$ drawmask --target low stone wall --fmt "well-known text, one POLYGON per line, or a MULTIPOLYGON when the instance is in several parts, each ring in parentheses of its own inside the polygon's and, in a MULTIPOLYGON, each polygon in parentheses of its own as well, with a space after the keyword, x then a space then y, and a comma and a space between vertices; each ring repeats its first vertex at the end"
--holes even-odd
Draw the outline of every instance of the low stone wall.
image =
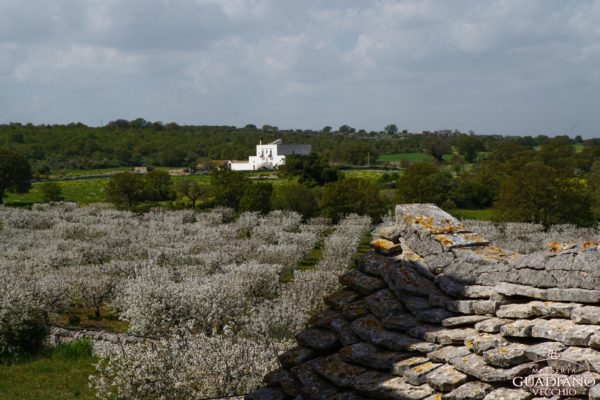
POLYGON ((398 205, 396 225, 380 230, 378 239, 372 242, 374 250, 357 261, 357 269, 342 276, 339 282, 345 287, 326 298, 328 308, 311 319, 312 326, 297 335, 298 346, 280 357, 281 368, 265 377, 265 386, 246 398, 263 399, 463 399, 501 400, 506 399, 581 398, 600 399, 600 270, 600 254, 597 243, 553 244, 546 250, 525 256, 492 246, 485 239, 470 231, 448 214, 433 205, 398 205))
POLYGON ((54 326, 50 326, 48 334, 45 339, 45 345, 52 347, 62 343, 67 343, 79 340, 86 339, 91 342, 94 354, 104 357, 119 351, 125 346, 139 343, 144 340, 149 340, 146 338, 120 333, 114 333, 98 330, 73 329, 54 326))

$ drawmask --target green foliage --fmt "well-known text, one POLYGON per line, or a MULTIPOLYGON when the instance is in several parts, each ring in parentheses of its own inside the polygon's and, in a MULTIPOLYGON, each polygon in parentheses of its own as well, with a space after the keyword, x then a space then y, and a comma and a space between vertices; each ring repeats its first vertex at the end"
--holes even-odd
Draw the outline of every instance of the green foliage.
POLYGON ((423 152, 432 156, 439 162, 443 161, 443 156, 451 152, 451 146, 449 142, 440 137, 434 136, 425 136, 420 142, 420 147, 423 152))
POLYGON ((339 169, 330 166, 327 158, 312 152, 309 156, 292 155, 286 156, 286 163, 278 169, 283 176, 292 177, 299 177, 301 182, 312 184, 322 185, 326 183, 335 181, 339 179, 339 169))
POLYGON ((567 170, 573 166, 573 157, 575 153, 575 149, 570 140, 567 136, 559 136, 548 140, 543 144, 540 147, 538 154, 539 159, 549 166, 558 169, 567 170))
POLYGON ((341 164, 358 165, 366 165, 374 162, 377 158, 377 152, 372 146, 362 143, 354 141, 344 141, 333 148, 330 155, 333 162, 341 164))
POLYGON ((272 209, 296 211, 306 219, 310 218, 318 214, 319 208, 318 202, 312 190, 305 185, 291 182, 278 186, 272 196, 272 209))
POLYGON ((204 194, 206 192, 206 188, 195 179, 189 178, 183 178, 178 181, 177 187, 177 192, 190 200, 192 207, 195 207, 197 200, 201 198, 204 194))
POLYGON ((41 184, 39 188, 42 194, 43 202, 47 202, 60 201, 64 200, 61 187, 55 182, 45 182, 41 184))
POLYGON ((4 203, 3 202, 4 193, 10 191, 15 191, 19 193, 23 193, 30 189, 31 185, 32 173, 31 166, 25 157, 14 151, 0 148, 0 204, 4 203))
POLYGON ((118 206, 125 206, 132 207, 137 203, 143 200, 145 187, 144 176, 139 174, 128 172, 117 174, 111 177, 106 188, 106 200, 118 206))
POLYGON ((455 207, 448 207, 453 182, 451 173, 446 170, 441 169, 430 163, 423 162, 414 164, 407 168, 404 173, 397 182, 397 186, 401 203, 434 203, 440 207, 451 208, 455 207))
POLYGON ((588 178, 588 186, 592 201, 592 210, 597 219, 600 219, 600 161, 595 161, 591 169, 591 172, 588 178))
POLYGON ((92 356, 92 346, 90 341, 86 339, 82 339, 67 343, 62 343, 53 348, 47 349, 42 353, 47 356, 55 359, 66 360, 75 360, 84 358, 88 358, 92 356))
POLYGON ((382 214, 385 213, 384 204, 379 192, 379 187, 375 184, 365 179, 357 178, 348 178, 340 181, 329 183, 324 186, 321 202, 321 207, 323 215, 337 221, 344 216, 351 213, 355 213, 361 215, 368 215, 375 221, 380 220, 382 214))
POLYGON ((144 175, 144 196, 143 200, 156 201, 162 201, 172 199, 172 186, 171 177, 166 170, 153 170, 144 175))
MULTIPOLYGON (((36 311, 31 311, 27 318, 23 319, 19 324, 4 323, 0 325, 0 363, 5 362, 13 362, 20 359, 25 356, 35 353, 41 349, 42 343, 47 331, 46 325, 47 321, 46 316, 40 312, 36 311)), ((11 317, 4 315, 8 319, 11 317)))
POLYGON ((484 150, 484 145, 483 141, 475 136, 463 135, 458 136, 457 143, 456 143, 459 153, 464 156, 465 160, 470 163, 476 162, 478 152, 484 150))
POLYGON ((250 183, 248 179, 244 173, 237 172, 226 170, 214 170, 210 176, 210 182, 216 205, 219 205, 235 209, 239 208, 240 201, 245 192, 247 187, 250 183))
POLYGON ((264 183, 261 182, 248 185, 239 203, 239 210, 243 212, 246 211, 258 211, 262 213, 268 213, 271 208, 271 196, 273 192, 273 185, 269 183, 264 183))
POLYGON ((593 224, 590 198, 581 182, 576 179, 566 176, 555 169, 540 162, 531 162, 508 177, 501 186, 498 198, 494 206, 497 219, 503 221, 519 221, 537 223, 547 227, 553 224, 570 223, 584 226, 593 224))

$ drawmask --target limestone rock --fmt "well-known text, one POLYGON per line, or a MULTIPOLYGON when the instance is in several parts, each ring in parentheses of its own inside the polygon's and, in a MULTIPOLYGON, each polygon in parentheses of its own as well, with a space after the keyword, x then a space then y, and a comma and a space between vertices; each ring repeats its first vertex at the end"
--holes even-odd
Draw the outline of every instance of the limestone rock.
POLYGON ((567 346, 559 342, 543 342, 535 345, 529 346, 525 349, 524 355, 531 361, 537 361, 546 360, 550 354, 558 353, 563 351, 567 346))
POLYGON ((502 326, 513 321, 506 319, 494 318, 490 318, 480 322, 476 323, 474 327, 479 331, 489 333, 496 333, 500 332, 502 326))
POLYGON ((301 364, 317 356, 317 354, 314 350, 301 346, 297 346, 278 356, 279 360, 284 367, 290 368, 301 364))
POLYGON ((385 283, 381 279, 368 275, 356 270, 345 273, 339 279, 340 283, 355 291, 360 294, 367 295, 381 289, 385 288, 385 283))
POLYGON ((439 324, 445 319, 453 317, 455 314, 446 310, 442 308, 434 308, 430 309, 421 311, 416 314, 416 320, 429 323, 434 323, 439 324))
POLYGON ((455 358, 451 360, 451 364, 458 370, 476 378, 484 382, 498 382, 507 381, 517 376, 519 376, 531 370, 532 366, 528 364, 521 365, 508 369, 495 368, 485 363, 483 357, 475 354, 471 354, 469 355, 455 358))
POLYGON ((297 341, 302 345, 318 351, 326 351, 331 350, 339 346, 338 338, 334 333, 328 330, 320 328, 310 328, 306 329, 296 336, 297 341))
POLYGON ((386 350, 380 350, 377 346, 363 342, 361 342, 356 344, 342 348, 339 353, 344 361, 380 370, 389 370, 393 367, 394 363, 398 362, 410 357, 409 353, 403 352, 398 352, 386 350))
POLYGON ((565 302, 586 303, 600 303, 600 290, 589 290, 577 288, 552 288, 547 290, 548 294, 548 300, 565 302))
POLYGON ((340 309, 344 305, 348 304, 354 301, 359 298, 359 295, 355 292, 351 290, 347 289, 342 289, 335 292, 328 296, 326 296, 324 300, 326 304, 336 309, 340 309))
POLYGON ((450 365, 446 364, 432 370, 426 375, 425 380, 430 386, 437 390, 444 392, 449 392, 455 389, 467 380, 467 375, 460 372, 450 365))
POLYGON ((465 316, 451 317, 447 318, 441 321, 443 327, 455 327, 459 326, 472 325, 490 319, 486 316, 470 315, 463 315, 465 316))
POLYGON ((532 320, 518 320, 501 326, 500 330, 501 334, 505 336, 524 337, 530 337, 532 330, 536 323, 532 320))
POLYGON ((484 400, 529 400, 534 396, 530 392, 520 389, 516 389, 500 388, 493 391, 484 397, 484 400))
POLYGON ((385 328, 402 331, 407 331, 415 326, 416 326, 417 322, 415 318, 410 314, 404 313, 402 314, 394 315, 389 317, 382 320, 382 323, 385 328))
POLYGON ((448 302, 447 307, 451 312, 452 311, 464 314, 469 314, 486 315, 493 316, 496 310, 498 305, 496 301, 492 300, 455 300, 448 302))
POLYGON ((280 388, 272 387, 264 387, 266 388, 261 388, 257 390, 249 396, 245 398, 249 400, 283 400, 287 397, 280 388))
POLYGON ((445 346, 437 350, 427 353, 427 358, 434 362, 447 363, 452 359, 458 357, 465 356, 471 353, 470 349, 464 346, 445 346))
POLYGON ((571 317, 574 322, 578 324, 589 324, 600 325, 600 307, 594 306, 586 306, 573 310, 571 317))
POLYGON ((451 400, 482 400, 489 393, 493 390, 492 386, 486 383, 474 381, 472 382, 468 382, 460 386, 456 389, 445 395, 444 394, 444 399, 451 400))
MULTIPOLYGON (((370 246, 375 249, 376 252, 386 255, 390 255, 402 253, 402 246, 398 243, 394 243, 393 241, 381 238, 380 239, 376 239, 370 242, 370 246)), ((399 239, 399 235, 397 238, 399 239)))
POLYGON ((594 334, 600 332, 600 326, 592 325, 575 325, 571 320, 555 319, 550 320, 538 320, 532 328, 531 333, 532 337, 549 339, 559 341, 567 345, 583 346, 587 346, 590 337, 594 334))
POLYGON ((420 400, 433 394, 434 390, 428 385, 413 386, 405 382, 402 378, 380 373, 374 371, 370 371, 363 374, 358 377, 352 382, 352 386, 357 392, 366 394, 370 397, 393 400, 420 400))
POLYGON ((371 343, 374 344, 383 346, 393 350, 407 350, 411 344, 418 342, 416 339, 396 332, 389 331, 383 328, 378 320, 373 317, 368 316, 356 320, 352 322, 352 327, 356 335, 362 339, 371 343))
POLYGON ((533 306, 534 303, 528 303, 524 304, 514 304, 502 305, 496 312, 496 316, 500 318, 529 318, 534 315, 533 306))
POLYGON ((497 334, 479 333, 479 334, 466 338, 464 343, 466 347, 472 349, 473 352, 481 356, 485 351, 493 349, 499 347, 504 346, 508 344, 507 340, 502 336, 497 334))
POLYGON ((508 296, 520 296, 543 300, 546 300, 548 295, 546 290, 529 286, 521 285, 512 283, 504 282, 500 282, 495 286, 495 290, 499 293, 508 296))
POLYGON ((437 292, 438 290, 432 280, 425 277, 417 271, 412 263, 408 261, 402 260, 400 265, 385 269, 381 271, 381 276, 385 281, 390 289, 399 297, 405 294, 427 297, 431 293, 437 292))
POLYGON ((379 319, 383 319, 389 316, 403 312, 405 308, 397 299, 391 290, 386 288, 376 292, 368 296, 364 299, 369 310, 379 319))
POLYGON ((270 386, 279 385, 284 393, 288 396, 295 396, 299 395, 299 388, 298 383, 295 379, 292 373, 284 369, 280 369, 272 372, 266 375, 263 381, 270 386))
POLYGON ((311 364, 315 371, 330 381, 336 386, 346 388, 351 386, 352 380, 356 379, 359 376, 367 371, 365 368, 350 364, 343 361, 339 354, 335 354, 325 358, 314 360, 311 364))
POLYGON ((533 312, 535 316, 550 317, 559 317, 570 318, 573 310, 578 309, 581 305, 574 303, 569 303, 551 302, 548 301, 544 302, 535 302, 531 303, 533 312))
POLYGON ((330 396, 334 395, 337 391, 335 387, 315 372, 309 362, 290 369, 301 385, 300 388, 301 394, 311 399, 325 400, 330 396))
POLYGON ((426 375, 433 371, 443 364, 433 363, 429 361, 428 362, 415 366, 404 371, 403 376, 406 382, 416 386, 426 383, 426 375))
POLYGON ((529 361, 528 357, 524 354, 528 347, 528 346, 516 343, 512 343, 507 345, 488 350, 483 353, 484 360, 489 364, 497 367, 508 368, 516 365, 523 364, 529 361))
POLYGON ((363 316, 367 315, 369 312, 366 302, 362 299, 358 300, 350 303, 341 305, 339 309, 344 317, 345 318, 350 321, 354 320, 363 316))
POLYGON ((407 309, 414 315, 418 314, 421 311, 429 309, 430 307, 428 300, 425 297, 406 295, 401 295, 397 297, 407 309))

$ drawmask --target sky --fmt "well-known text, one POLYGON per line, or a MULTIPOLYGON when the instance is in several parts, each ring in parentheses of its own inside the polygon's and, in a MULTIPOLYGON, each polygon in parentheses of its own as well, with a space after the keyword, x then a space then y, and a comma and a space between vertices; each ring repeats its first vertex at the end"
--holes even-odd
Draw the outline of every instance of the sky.
POLYGON ((17 122, 36 124, 82 122, 95 127, 119 118, 207 125, 274 125, 284 129, 318 129, 346 124, 358 129, 379 130, 392 123, 409 131, 455 129, 485 134, 546 135, 566 134, 600 138, 600 1, 582 0, 419 0, 415 1, 321 0, 0 0, 0 123, 17 122))

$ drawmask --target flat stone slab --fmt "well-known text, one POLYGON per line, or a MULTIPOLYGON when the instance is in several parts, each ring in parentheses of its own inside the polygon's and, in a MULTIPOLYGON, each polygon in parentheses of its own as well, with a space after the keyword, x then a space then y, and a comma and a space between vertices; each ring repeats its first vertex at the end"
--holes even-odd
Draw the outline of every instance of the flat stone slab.
POLYGON ((594 325, 579 325, 570 320, 560 319, 553 319, 549 320, 537 320, 532 328, 531 333, 531 337, 549 339, 561 342, 567 345, 582 346, 588 346, 589 338, 594 334, 600 332, 600 326, 594 325))
POLYGON ((534 320, 517 320, 507 324, 502 325, 500 328, 500 333, 505 336, 522 337, 530 337, 532 330, 536 323, 534 320))
POLYGON ((496 310, 499 305, 496 301, 492 300, 454 300, 447 303, 447 308, 451 311, 464 314, 473 314, 487 316, 492 316, 495 314, 496 310))
POLYGON ((485 396, 483 400, 530 400, 534 396, 530 392, 520 389, 498 388, 485 396))
POLYGON ((421 311, 427 310, 431 308, 428 299, 424 297, 419 296, 405 295, 407 294, 398 296, 399 299, 406 308, 414 315, 418 314, 421 311))
POLYGON ((529 318, 535 315, 533 308, 534 303, 527 303, 523 304, 513 304, 501 305, 496 312, 496 316, 500 318, 517 318, 515 319, 529 318))
POLYGON ((338 353, 328 357, 312 361, 311 364, 314 370, 337 386, 344 388, 350 387, 353 379, 366 372, 365 368, 344 362, 338 353))
POLYGON ((529 358, 525 354, 525 352, 528 348, 528 346, 517 343, 513 343, 508 345, 499 347, 485 351, 483 354, 484 360, 489 364, 496 367, 508 368, 528 362, 529 358))
POLYGON ((403 250, 401 244, 392 242, 394 241, 381 238, 380 239, 376 239, 370 242, 370 246, 377 252, 381 254, 388 255, 392 255, 402 253, 403 250))
POLYGON ((352 328, 355 334, 362 339, 370 343, 383 346, 393 350, 408 350, 412 344, 418 343, 419 340, 406 335, 384 329, 380 322, 372 316, 368 316, 356 320, 352 322, 352 328))
POLYGON ((402 331, 407 331, 416 326, 417 322, 415 318, 412 314, 404 313, 403 314, 393 315, 382 320, 382 323, 385 328, 402 331))
POLYGON ((301 394, 302 394, 309 398, 320 399, 324 400, 338 392, 336 388, 324 378, 319 375, 311 366, 309 362, 290 369, 292 373, 301 384, 301 394))
POLYGON ((578 324, 587 324, 600 325, 600 307, 594 306, 586 306, 582 307, 572 310, 571 317, 574 322, 578 324))
POLYGON ((344 361, 380 370, 391 370, 394 364, 407 358, 411 357, 407 352, 399 352, 387 350, 381 350, 376 346, 365 342, 361 342, 356 344, 342 348, 339 352, 340 355, 344 361))
POLYGON ((418 386, 414 386, 406 382, 400 377, 396 377, 380 373, 374 371, 370 371, 357 377, 352 383, 352 388, 358 392, 372 397, 393 400, 421 400, 433 394, 434 390, 427 384, 418 386))
POLYGON ((300 346, 297 346, 293 348, 278 356, 278 358, 282 365, 287 368, 291 368, 306 362, 307 361, 316 357, 317 353, 312 349, 300 346))
POLYGON ((449 317, 441 321, 443 327, 455 327, 459 326, 472 325, 490 319, 486 316, 470 315, 462 315, 464 316, 453 317, 449 317))
POLYGON ((523 374, 531 370, 533 366, 529 364, 521 365, 508 369, 495 368, 489 365, 484 361, 483 357, 475 354, 471 354, 469 355, 455 358, 451 360, 451 364, 458 370, 466 374, 474 377, 483 382, 501 382, 510 380, 515 377, 523 374))
POLYGON ((457 370, 452 365, 445 364, 431 371, 425 376, 425 380, 430 386, 439 391, 446 392, 450 392, 467 381, 467 375, 457 370))
POLYGON ((430 323, 439 324, 444 320, 453 317, 455 314, 443 308, 432 308, 430 309, 421 311, 416 314, 416 318, 418 321, 430 323))
MULTIPOLYGON (((275 387, 265 387, 258 389, 246 398, 250 400, 285 400, 286 396, 282 389, 275 387)), ((244 399, 242 397, 238 399, 244 399)))
POLYGON ((444 395, 443 398, 449 400, 482 400, 489 393, 493 390, 492 386, 486 383, 473 381, 474 382, 468 382, 460 386, 456 389, 444 395))
POLYGON ((497 334, 480 333, 473 336, 467 338, 464 343, 466 347, 471 349, 475 354, 482 355, 486 351, 499 347, 507 345, 508 341, 502 336, 497 334))
POLYGON ((439 362, 448 363, 454 358, 467 355, 471 353, 470 349, 464 346, 445 346, 427 354, 427 358, 434 362, 439 362))
POLYGON ((412 368, 429 362, 429 360, 425 357, 411 357, 395 363, 393 364, 392 371, 393 374, 399 376, 403 376, 408 370, 412 368))
POLYGON ((437 234, 431 235, 434 239, 443 245, 446 250, 457 248, 469 247, 482 246, 488 245, 490 242, 484 239, 479 235, 474 233, 446 233, 442 234, 437 234))
POLYGON ((497 318, 493 317, 485 320, 481 322, 476 323, 474 327, 479 331, 489 333, 497 333, 501 331, 501 327, 507 324, 512 322, 512 320, 497 318))
POLYGON ((341 284, 346 286, 360 294, 367 295, 376 291, 382 289, 386 286, 384 282, 379 278, 371 276, 356 270, 345 273, 340 276, 339 280, 341 284))
POLYGON ((309 328, 306 329, 296 336, 297 341, 304 346, 311 348, 318 351, 327 351, 332 350, 339 346, 338 338, 336 334, 328 330, 320 328, 309 328))
POLYGON ((348 304, 358 299, 359 297, 358 293, 348 289, 341 289, 325 297, 324 300, 326 304, 334 308, 339 309, 344 305, 348 304))
POLYGON ((426 383, 426 375, 443 365, 438 363, 433 363, 429 361, 422 364, 408 369, 404 372, 403 376, 406 382, 416 386, 426 383))
POLYGON ((464 225, 448 213, 433 204, 402 204, 396 206, 395 212, 397 224, 409 226, 415 230, 429 235, 436 234, 444 234, 462 232, 468 232, 464 225))
POLYGON ((550 341, 552 342, 545 342, 534 345, 528 346, 524 353, 527 358, 532 361, 537 361, 546 360, 550 354, 560 353, 568 347, 560 342, 550 341))
POLYGON ((386 288, 378 291, 364 298, 368 308, 377 318, 382 319, 392 315, 406 311, 406 309, 398 300, 392 291, 386 288))

